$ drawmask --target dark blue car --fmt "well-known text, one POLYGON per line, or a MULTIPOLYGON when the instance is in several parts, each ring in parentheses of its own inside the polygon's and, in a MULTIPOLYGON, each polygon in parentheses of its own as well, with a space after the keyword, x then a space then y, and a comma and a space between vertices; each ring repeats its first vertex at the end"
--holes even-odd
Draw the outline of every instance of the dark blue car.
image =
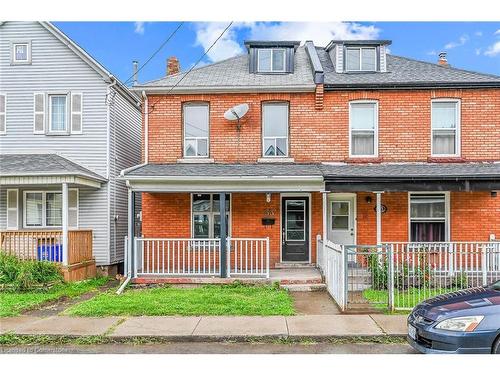
POLYGON ((423 353, 493 353, 500 354, 500 280, 495 283, 486 287, 471 288, 438 296, 424 301, 416 306, 408 317, 408 341, 412 347, 423 353))

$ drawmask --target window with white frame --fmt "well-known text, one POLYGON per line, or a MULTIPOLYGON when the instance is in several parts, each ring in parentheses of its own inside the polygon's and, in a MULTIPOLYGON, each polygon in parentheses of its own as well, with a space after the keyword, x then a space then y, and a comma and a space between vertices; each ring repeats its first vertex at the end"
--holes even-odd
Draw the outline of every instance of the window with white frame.
POLYGON ((29 64, 31 61, 31 52, 30 43, 28 42, 14 42, 16 43, 12 43, 12 57, 11 59, 12 63, 17 64, 29 64))
POLYGON ((439 242, 446 241, 447 235, 447 221, 446 194, 410 194, 410 241, 415 242, 439 242))
POLYGON ((455 156, 459 154, 459 134, 460 102, 456 100, 436 100, 431 102, 432 108, 431 120, 432 124, 432 155, 441 156, 455 156))
POLYGON ((67 95, 62 95, 58 94, 56 95, 49 95, 49 132, 54 133, 68 133, 67 99, 67 95))
POLYGON ((282 102, 274 102, 270 103, 262 103, 263 149, 263 156, 268 157, 284 157, 288 156, 288 139, 289 117, 289 107, 288 103, 282 102))
POLYGON ((208 157, 209 149, 209 107, 208 103, 184 103, 183 108, 184 136, 184 157, 208 157))
POLYGON ((378 104, 375 102, 351 102, 350 105, 349 117, 350 123, 350 156, 376 156, 378 152, 378 104))
POLYGON ((258 48, 257 51, 257 71, 265 73, 276 72, 286 72, 286 50, 282 48, 258 48))
POLYGON ((372 47, 346 47, 346 71, 377 71, 377 52, 376 48, 372 47))
MULTIPOLYGON (((220 198, 219 194, 192 194, 192 212, 193 238, 220 238, 220 225, 221 221, 220 206, 220 198)), ((230 219, 230 194, 225 194, 225 205, 226 235, 229 235, 230 231, 230 219)))
MULTIPOLYGON (((25 191, 23 200, 24 214, 24 228, 62 227, 62 193, 59 191, 25 191)), ((68 226, 75 229, 78 225, 78 189, 69 189, 68 196, 68 226)))

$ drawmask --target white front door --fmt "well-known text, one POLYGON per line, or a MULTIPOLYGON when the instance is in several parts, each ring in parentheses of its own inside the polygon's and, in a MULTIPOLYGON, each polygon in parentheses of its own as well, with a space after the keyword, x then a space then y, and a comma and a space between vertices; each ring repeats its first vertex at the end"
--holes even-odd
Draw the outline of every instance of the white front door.
POLYGON ((346 245, 352 245, 356 244, 356 222, 355 218, 356 206, 356 194, 332 194, 329 199, 328 220, 328 239, 334 243, 346 245))

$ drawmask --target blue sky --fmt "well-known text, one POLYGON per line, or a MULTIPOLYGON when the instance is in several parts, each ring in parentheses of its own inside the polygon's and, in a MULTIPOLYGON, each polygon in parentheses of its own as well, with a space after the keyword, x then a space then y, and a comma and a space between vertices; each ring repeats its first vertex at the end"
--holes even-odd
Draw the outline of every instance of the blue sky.
MULTIPOLYGON (((447 50, 448 60, 453 67, 500 75, 500 22, 382 22, 378 23, 358 22, 304 22, 300 23, 286 22, 248 22, 246 23, 235 23, 204 59, 202 65, 244 52, 243 41, 249 39, 313 40, 318 45, 325 45, 330 39, 371 39, 376 38, 393 40, 389 51, 394 54, 431 62, 435 62, 440 51, 447 50)), ((59 28, 105 66, 109 70, 123 81, 127 80, 132 73, 132 60, 138 60, 140 64, 145 62, 179 24, 174 22, 54 22, 59 28)), ((178 56, 183 70, 189 69, 203 54, 229 22, 185 22, 169 43, 158 54, 139 74, 139 81, 143 82, 162 77, 165 73, 166 59, 170 56, 178 56)))

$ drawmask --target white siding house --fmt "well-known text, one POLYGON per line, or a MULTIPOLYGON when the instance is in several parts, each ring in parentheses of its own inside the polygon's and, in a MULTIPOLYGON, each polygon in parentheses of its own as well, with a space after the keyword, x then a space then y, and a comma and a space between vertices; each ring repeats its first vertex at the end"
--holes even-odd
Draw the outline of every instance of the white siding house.
POLYGON ((2 22, 0 26, 0 158, 0 231, 28 231, 63 230, 64 216, 61 212, 66 196, 51 193, 64 191, 63 182, 69 190, 68 219, 69 228, 92 230, 93 255, 98 265, 109 266, 123 261, 123 239, 127 230, 127 190, 123 181, 116 180, 121 170, 139 163, 141 158, 140 142, 141 120, 140 98, 131 92, 102 66, 52 24, 45 22, 2 22), (9 191, 18 191, 10 194, 10 204, 8 200, 9 191))

